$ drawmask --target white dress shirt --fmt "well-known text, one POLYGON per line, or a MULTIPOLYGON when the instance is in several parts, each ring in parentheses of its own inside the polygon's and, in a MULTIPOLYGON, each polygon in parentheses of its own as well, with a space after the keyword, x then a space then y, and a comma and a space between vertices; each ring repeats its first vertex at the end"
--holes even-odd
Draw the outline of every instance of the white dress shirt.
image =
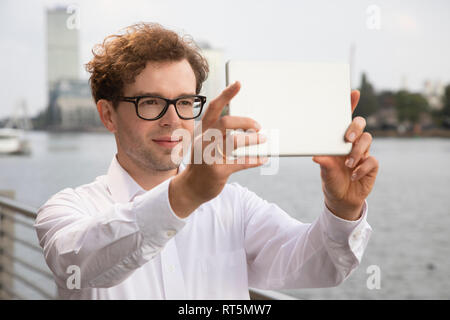
MULTIPOLYGON (((60 298, 65 299, 249 299, 249 287, 271 290, 297 288, 330 287, 342 283, 360 263, 372 230, 366 220, 368 207, 365 201, 361 218, 356 221, 348 221, 335 216, 323 204, 323 210, 312 223, 303 223, 291 217, 275 204, 263 200, 253 192, 237 183, 228 183, 217 197, 203 204, 184 220, 180 218, 172 211, 168 196, 168 186, 172 177, 148 191, 139 186, 129 174, 123 169, 114 155, 107 174, 97 177, 94 182, 74 188, 67 188, 52 196, 38 211, 35 226, 40 244, 43 249, 46 261, 54 275, 60 298), (67 285, 69 278, 74 275, 73 266, 79 267, 80 289, 67 285)), ((178 172, 186 167, 182 162, 178 172)))

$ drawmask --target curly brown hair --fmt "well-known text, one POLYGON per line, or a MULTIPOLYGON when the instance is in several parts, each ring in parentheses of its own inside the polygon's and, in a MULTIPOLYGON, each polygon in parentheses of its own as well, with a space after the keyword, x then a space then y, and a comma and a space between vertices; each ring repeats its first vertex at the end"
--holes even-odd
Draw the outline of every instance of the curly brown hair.
POLYGON ((200 53, 200 49, 189 35, 180 36, 175 32, 167 29, 156 23, 139 23, 125 28, 125 33, 107 36, 102 44, 97 44, 92 51, 94 58, 84 66, 91 75, 89 81, 93 97, 96 103, 102 98, 113 102, 114 108, 117 108, 118 97, 122 96, 124 85, 134 82, 135 78, 145 68, 147 61, 179 61, 185 59, 190 63, 196 78, 196 94, 200 92, 203 83, 207 78, 209 70, 207 61, 200 53))

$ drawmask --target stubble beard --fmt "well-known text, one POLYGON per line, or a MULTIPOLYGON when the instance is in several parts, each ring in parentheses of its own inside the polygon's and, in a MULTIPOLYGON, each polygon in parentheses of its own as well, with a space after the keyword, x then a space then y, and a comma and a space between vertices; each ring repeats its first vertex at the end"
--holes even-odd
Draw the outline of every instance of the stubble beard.
POLYGON ((171 155, 171 150, 164 150, 154 143, 149 137, 147 141, 139 140, 135 138, 133 144, 127 143, 124 145, 122 145, 123 150, 132 161, 138 166, 145 170, 152 171, 166 171, 173 170, 178 168, 181 162, 181 160, 177 163, 173 163, 171 155))

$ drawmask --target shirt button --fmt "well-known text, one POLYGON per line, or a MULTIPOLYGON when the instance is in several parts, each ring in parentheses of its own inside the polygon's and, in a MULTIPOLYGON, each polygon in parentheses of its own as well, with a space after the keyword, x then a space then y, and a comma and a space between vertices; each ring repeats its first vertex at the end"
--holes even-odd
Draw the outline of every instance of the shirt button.
POLYGON ((175 268, 175 266, 173 265, 169 265, 168 269, 170 272, 174 272, 175 268))
POLYGON ((166 232, 166 235, 169 237, 171 237, 175 235, 175 231, 174 230, 170 230, 166 232))
POLYGON ((359 237, 360 237, 361 233, 362 232, 358 230, 358 231, 353 234, 353 238, 355 239, 359 237))

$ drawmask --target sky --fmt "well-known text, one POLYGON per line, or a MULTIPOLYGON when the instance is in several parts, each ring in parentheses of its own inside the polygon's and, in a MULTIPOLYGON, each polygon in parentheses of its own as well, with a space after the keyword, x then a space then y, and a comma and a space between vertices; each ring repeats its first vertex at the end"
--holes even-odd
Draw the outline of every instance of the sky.
POLYGON ((92 58, 91 48, 109 35, 116 33, 127 26, 142 21, 159 23, 182 34, 190 34, 197 42, 207 42, 214 48, 223 50, 225 59, 254 59, 326 62, 348 62, 352 45, 354 49, 352 69, 353 89, 359 86, 361 75, 364 71, 376 90, 397 90, 405 85, 412 91, 422 91, 424 80, 437 81, 450 85, 450 0, 373 1, 359 0, 316 0, 312 1, 284 0, 188 0, 129 0, 125 1, 91 0, 56 1, 52 0, 0 0, 0 97, 2 102, 0 108, 0 119, 12 115, 21 100, 26 102, 29 116, 33 116, 47 107, 45 36, 45 9, 57 5, 76 5, 79 13, 80 59, 80 77, 87 80, 88 76, 82 66, 92 58))

